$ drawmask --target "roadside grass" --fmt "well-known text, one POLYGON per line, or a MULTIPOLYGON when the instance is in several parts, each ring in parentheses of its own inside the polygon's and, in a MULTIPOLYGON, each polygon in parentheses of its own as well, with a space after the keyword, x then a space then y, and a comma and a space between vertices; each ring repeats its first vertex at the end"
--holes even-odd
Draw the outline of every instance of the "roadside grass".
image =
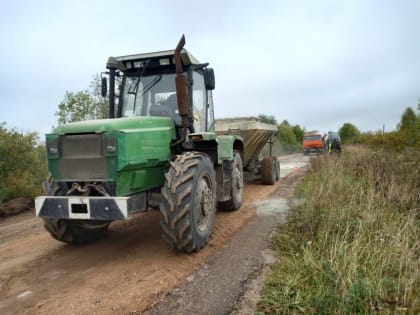
POLYGON ((287 225, 280 227, 274 245, 279 260, 266 280, 261 299, 258 306, 257 314, 396 314, 418 314, 420 310, 420 160, 420 153, 407 155, 389 152, 375 151, 363 148, 347 151, 340 157, 319 156, 311 159, 311 169, 295 194, 304 200, 303 204, 296 206, 290 213, 287 225))

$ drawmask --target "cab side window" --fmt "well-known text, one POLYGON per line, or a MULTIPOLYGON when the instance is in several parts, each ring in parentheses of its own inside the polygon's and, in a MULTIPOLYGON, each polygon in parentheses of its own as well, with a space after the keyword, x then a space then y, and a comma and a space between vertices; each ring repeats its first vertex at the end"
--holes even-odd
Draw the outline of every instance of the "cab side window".
POLYGON ((199 73, 193 71, 193 82, 194 80, 193 89, 193 111, 194 127, 196 132, 202 132, 206 131, 206 91, 203 76, 199 73))

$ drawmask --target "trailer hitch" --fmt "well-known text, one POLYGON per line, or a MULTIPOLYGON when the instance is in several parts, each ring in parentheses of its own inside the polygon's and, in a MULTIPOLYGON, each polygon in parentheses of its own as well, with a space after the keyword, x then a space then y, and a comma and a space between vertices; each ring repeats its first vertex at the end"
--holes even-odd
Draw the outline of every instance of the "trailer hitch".
POLYGON ((77 183, 73 183, 71 188, 70 188, 66 194, 67 196, 74 195, 90 196, 93 195, 105 196, 109 196, 105 189, 102 185, 94 183, 90 184, 87 184, 83 186, 77 183))

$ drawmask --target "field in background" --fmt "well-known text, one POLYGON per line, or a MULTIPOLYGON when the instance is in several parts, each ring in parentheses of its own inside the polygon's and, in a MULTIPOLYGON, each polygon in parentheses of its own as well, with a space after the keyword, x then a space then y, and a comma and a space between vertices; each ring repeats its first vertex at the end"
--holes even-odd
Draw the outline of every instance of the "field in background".
POLYGON ((379 312, 388 313, 399 311, 417 314, 420 310, 420 176, 420 155, 418 151, 408 151, 401 153, 369 149, 362 147, 346 148, 342 156, 316 156, 311 159, 312 168, 297 192, 297 197, 302 198, 303 203, 290 212, 288 224, 280 228, 275 244, 278 262, 267 279, 257 314, 305 313, 310 314, 354 314, 379 312))

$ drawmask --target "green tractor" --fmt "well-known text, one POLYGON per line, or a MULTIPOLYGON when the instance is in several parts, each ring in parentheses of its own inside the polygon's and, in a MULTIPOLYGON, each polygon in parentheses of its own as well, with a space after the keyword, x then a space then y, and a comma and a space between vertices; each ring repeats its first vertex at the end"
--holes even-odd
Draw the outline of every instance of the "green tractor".
POLYGON ((109 95, 109 119, 82 121, 62 125, 46 136, 48 167, 50 175, 43 185, 44 193, 35 200, 36 215, 44 220, 46 230, 57 240, 72 244, 81 244, 103 237, 112 221, 127 219, 133 214, 158 205, 161 213, 161 225, 164 239, 177 250, 187 252, 197 251, 205 246, 212 231, 216 209, 235 210, 241 207, 243 191, 243 173, 242 158, 244 153, 243 140, 240 136, 231 134, 216 135, 212 95, 215 85, 214 71, 205 63, 200 63, 184 48, 185 40, 183 35, 175 50, 108 58, 109 90, 106 76, 102 80, 102 95, 109 95))

